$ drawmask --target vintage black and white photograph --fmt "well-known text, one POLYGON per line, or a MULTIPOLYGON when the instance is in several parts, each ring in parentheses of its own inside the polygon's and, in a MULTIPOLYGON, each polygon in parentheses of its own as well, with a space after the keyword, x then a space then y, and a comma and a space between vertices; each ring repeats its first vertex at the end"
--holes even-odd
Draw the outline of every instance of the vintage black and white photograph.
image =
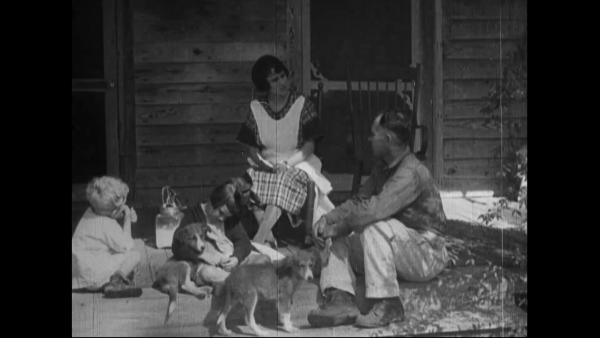
POLYGON ((527 336, 527 0, 72 0, 72 293, 72 336, 199 336, 334 337, 467 336, 484 337, 527 336))

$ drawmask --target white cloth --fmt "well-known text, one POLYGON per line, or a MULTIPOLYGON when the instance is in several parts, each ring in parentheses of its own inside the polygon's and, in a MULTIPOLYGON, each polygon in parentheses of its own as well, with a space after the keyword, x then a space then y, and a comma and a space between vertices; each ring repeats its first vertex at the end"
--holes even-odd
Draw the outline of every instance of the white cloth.
MULTIPOLYGON (((278 120, 271 118, 262 105, 256 100, 251 101, 251 110, 257 124, 260 139, 265 148, 261 154, 265 159, 273 164, 289 159, 297 150, 298 146, 297 141, 301 114, 305 99, 301 94, 292 105, 284 117, 278 120)), ((296 164, 295 167, 305 172, 315 184, 317 188, 317 193, 313 215, 313 224, 324 214, 334 209, 334 205, 327 197, 328 193, 332 191, 332 186, 330 182, 321 172, 322 164, 319 158, 312 153, 306 160, 296 164)))
POLYGON ((123 230, 119 224, 114 219, 104 216, 96 215, 89 207, 85 212, 78 224, 72 239, 72 289, 87 288, 98 288, 109 282, 110 276, 117 271, 125 259, 125 253, 134 248, 134 240, 127 234, 123 230))
POLYGON ((271 261, 271 262, 275 263, 285 258, 283 254, 276 250, 266 245, 262 244, 252 241, 251 244, 254 249, 258 252, 262 254, 268 256, 271 261))
POLYGON ((211 214, 207 212, 207 204, 202 202, 201 207, 206 217, 208 230, 206 236, 213 241, 207 241, 205 247, 204 251, 200 256, 205 262, 211 265, 217 265, 224 259, 231 257, 234 251, 234 246, 230 239, 226 237, 224 223, 211 215, 211 214))
POLYGON ((266 160, 274 164, 286 160, 296 152, 298 144, 297 143, 301 112, 304 104, 304 96, 299 96, 282 119, 276 120, 270 117, 260 102, 254 99, 251 103, 251 110, 254 116, 258 129, 259 138, 265 147, 261 154, 266 160))

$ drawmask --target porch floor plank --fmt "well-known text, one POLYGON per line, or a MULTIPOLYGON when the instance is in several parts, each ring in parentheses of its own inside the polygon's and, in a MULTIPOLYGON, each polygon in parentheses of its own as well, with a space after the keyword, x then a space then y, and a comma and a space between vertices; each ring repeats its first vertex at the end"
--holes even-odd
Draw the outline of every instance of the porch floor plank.
MULTIPOLYGON (((478 275, 480 267, 451 269, 439 276, 445 282, 440 284, 437 279, 428 283, 411 283, 403 284, 402 293, 407 319, 399 324, 394 324, 382 329, 361 329, 350 326, 343 326, 331 328, 311 328, 306 319, 309 311, 317 306, 316 298, 317 286, 311 283, 304 283, 295 296, 292 320, 300 330, 291 334, 276 328, 276 309, 274 304, 259 303, 256 316, 258 322, 268 329, 272 336, 318 336, 331 337, 335 336, 408 335, 432 332, 443 332, 479 329, 491 329, 505 327, 524 327, 527 322, 527 314, 512 304, 512 299, 506 298, 502 308, 496 307, 480 309, 471 305, 455 306, 460 294, 465 294, 470 282, 457 287, 454 283, 465 276, 472 276, 473 283, 478 283, 481 279, 478 275), (432 293, 440 295, 442 307, 449 310, 436 314, 431 312, 423 313, 422 319, 417 309, 423 306, 423 302, 428 300, 432 293), (456 289, 452 296, 444 296, 450 289, 456 289)), ((80 293, 72 293, 72 336, 212 336, 212 325, 207 327, 202 323, 211 306, 211 300, 199 300, 187 294, 179 294, 177 307, 168 325, 162 325, 167 305, 167 296, 151 288, 144 288, 142 296, 138 298, 118 299, 104 299, 101 294, 80 293)), ((243 315, 239 307, 233 310, 228 321, 228 327, 233 330, 235 336, 251 336, 248 326, 244 326, 243 315)))

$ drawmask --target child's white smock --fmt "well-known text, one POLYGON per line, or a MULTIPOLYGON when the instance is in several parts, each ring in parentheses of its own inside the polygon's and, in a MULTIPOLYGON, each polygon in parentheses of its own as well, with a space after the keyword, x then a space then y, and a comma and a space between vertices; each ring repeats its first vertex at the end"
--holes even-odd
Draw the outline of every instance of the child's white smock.
POLYGON ((108 283, 110 278, 119 268, 124 261, 126 252, 133 249, 134 245, 133 239, 123 231, 122 227, 113 219, 108 217, 95 214, 89 207, 85 212, 78 224, 72 239, 72 289, 87 288, 99 288, 108 283))

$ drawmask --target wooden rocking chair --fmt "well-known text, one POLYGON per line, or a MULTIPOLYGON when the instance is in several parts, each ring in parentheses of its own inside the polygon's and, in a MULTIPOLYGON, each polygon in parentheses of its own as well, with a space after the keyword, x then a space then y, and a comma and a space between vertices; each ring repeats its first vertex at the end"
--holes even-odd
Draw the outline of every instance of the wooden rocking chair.
MULTIPOLYGON (((362 175, 369 173, 372 160, 371 148, 369 140, 371 126, 374 119, 381 111, 392 109, 401 109, 404 104, 404 112, 410 113, 411 125, 411 133, 409 142, 411 151, 421 160, 425 159, 427 147, 427 128, 417 123, 418 106, 421 83, 420 79, 421 71, 419 63, 416 67, 399 68, 389 72, 390 76, 375 78, 353 74, 349 65, 347 69, 347 92, 349 112, 352 118, 352 129, 354 152, 356 163, 353 176, 352 187, 352 195, 357 192, 361 182, 362 175), (420 146, 416 150, 417 139, 420 146), (417 138, 417 129, 421 132, 417 138)), ((362 70, 361 73, 368 74, 362 70)))

